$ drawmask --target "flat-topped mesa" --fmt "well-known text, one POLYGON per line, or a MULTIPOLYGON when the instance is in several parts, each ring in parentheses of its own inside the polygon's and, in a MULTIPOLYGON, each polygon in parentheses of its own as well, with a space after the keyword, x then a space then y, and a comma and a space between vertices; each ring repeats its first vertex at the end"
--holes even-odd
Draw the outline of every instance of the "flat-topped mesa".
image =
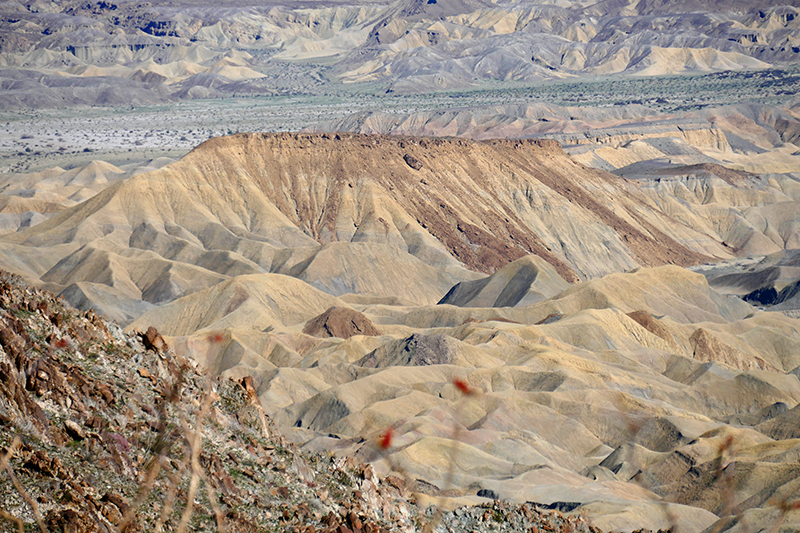
MULTIPOLYGON (((546 139, 499 140, 478 141, 458 138, 402 137, 345 133, 256 133, 208 140, 185 159, 185 163, 213 158, 219 163, 229 160, 234 167, 244 166, 253 177, 260 176, 264 190, 282 213, 319 242, 373 239, 375 231, 402 237, 408 243, 407 235, 391 211, 401 209, 459 260, 473 270, 489 273, 531 252, 544 258, 566 279, 572 281, 601 273, 587 265, 567 248, 585 249, 592 237, 575 235, 589 228, 608 235, 593 235, 600 241, 616 240, 610 251, 597 251, 614 255, 624 247, 626 259, 612 270, 638 265, 693 264, 707 259, 638 220, 636 211, 649 209, 633 201, 616 183, 620 178, 578 165, 565 154, 557 141, 546 139), (370 217, 368 213, 351 211, 368 190, 373 210, 391 215, 370 217), (561 220, 558 213, 541 212, 557 208, 561 211, 575 211, 570 221, 561 220), (603 202, 595 201, 602 189, 603 202), (412 158, 419 168, 408 163, 412 158)), ((679 224, 672 220, 662 221, 669 225, 679 224)))
POLYGON ((343 133, 248 133, 207 140, 178 162, 122 182, 28 230, 6 237, 12 242, 40 246, 68 242, 86 244, 101 240, 154 252, 169 260, 189 245, 203 251, 242 253, 251 263, 241 266, 241 274, 262 270, 295 275, 291 261, 274 249, 313 247, 321 243, 363 243, 386 246, 414 257, 427 266, 450 271, 464 267, 487 274, 531 253, 544 259, 568 282, 644 266, 667 264, 690 265, 708 261, 722 249, 719 244, 631 194, 638 185, 612 174, 582 166, 564 152, 557 141, 536 139, 480 141, 456 138, 400 137, 343 133))

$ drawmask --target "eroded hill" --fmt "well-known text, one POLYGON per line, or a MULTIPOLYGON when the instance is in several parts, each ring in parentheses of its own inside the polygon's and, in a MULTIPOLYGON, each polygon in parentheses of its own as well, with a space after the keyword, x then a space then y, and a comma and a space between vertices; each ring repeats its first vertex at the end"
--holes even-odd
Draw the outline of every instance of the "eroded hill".
MULTIPOLYGON (((311 451, 332 451, 370 461, 378 473, 404 472, 424 494, 443 497, 452 505, 499 499, 585 513, 601 529, 738 529, 728 520, 729 509, 740 508, 747 520, 776 520, 797 486, 795 434, 781 430, 800 401, 800 327, 787 315, 764 312, 680 266, 734 256, 722 240, 737 232, 725 223, 699 225, 701 208, 722 213, 746 202, 761 202, 764 210, 792 184, 710 165, 681 169, 693 179, 634 180, 578 164, 552 140, 488 141, 338 134, 242 134, 208 141, 178 162, 119 180, 82 203, 61 210, 46 221, 2 237, 3 263, 82 305, 109 310, 141 332, 155 325, 176 353, 214 375, 239 380, 249 377, 264 409, 292 441, 311 451), (392 446, 376 457, 374 444, 389 435, 392 446)), ((796 513, 782 517, 791 528, 799 522, 796 513)))
POLYGON ((629 191, 629 181, 576 164, 552 141, 476 141, 348 135, 245 134, 208 141, 177 163, 116 184, 78 206, 60 212, 46 222, 3 238, 9 254, 34 247, 50 249, 52 266, 35 274, 54 288, 102 280, 127 298, 156 304, 240 274, 288 274, 335 296, 351 292, 370 292, 418 303, 435 303, 458 281, 476 278, 475 271, 488 273, 531 252, 543 258, 566 280, 573 281, 642 265, 693 264, 729 254, 721 244, 647 205, 629 191), (416 279, 412 286, 401 280, 416 279))

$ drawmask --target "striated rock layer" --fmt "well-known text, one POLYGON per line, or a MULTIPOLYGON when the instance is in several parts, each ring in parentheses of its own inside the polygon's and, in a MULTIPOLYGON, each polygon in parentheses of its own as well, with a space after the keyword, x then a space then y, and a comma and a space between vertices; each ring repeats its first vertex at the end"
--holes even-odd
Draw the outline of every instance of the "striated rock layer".
POLYGON ((573 281, 642 266, 669 264, 690 265, 729 254, 719 243, 644 203, 630 192, 630 181, 576 164, 554 141, 479 141, 326 134, 244 134, 209 140, 175 164, 119 182, 81 204, 65 210, 34 227, 5 236, 2 244, 15 254, 31 247, 51 250, 51 264, 35 273, 55 291, 77 283, 102 281, 125 298, 159 304, 236 275, 270 272, 291 275, 335 296, 350 293, 372 293, 404 298, 417 303, 436 303, 455 283, 479 277, 465 269, 488 273, 531 253, 543 258, 564 280, 573 281), (406 163, 406 155, 423 164, 419 169, 406 163))

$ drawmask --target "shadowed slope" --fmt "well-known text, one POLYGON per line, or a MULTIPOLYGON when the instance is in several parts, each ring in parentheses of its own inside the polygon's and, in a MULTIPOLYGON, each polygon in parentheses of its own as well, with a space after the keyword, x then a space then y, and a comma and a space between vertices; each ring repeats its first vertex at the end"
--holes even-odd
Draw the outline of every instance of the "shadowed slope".
POLYGON ((438 303, 454 305, 462 307, 503 307, 524 306, 541 301, 566 289, 568 285, 555 271, 550 265, 535 256, 529 256, 517 260, 500 269, 491 276, 477 280, 461 282, 453 287, 438 303))

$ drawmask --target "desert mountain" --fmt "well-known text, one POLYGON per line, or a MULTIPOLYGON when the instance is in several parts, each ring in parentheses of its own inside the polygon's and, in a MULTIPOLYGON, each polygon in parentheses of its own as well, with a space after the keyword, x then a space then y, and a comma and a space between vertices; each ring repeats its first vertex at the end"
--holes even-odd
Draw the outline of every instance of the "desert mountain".
POLYGON ((12 0, 1 6, 0 49, 1 109, 97 105, 143 105, 189 99, 260 94, 322 93, 341 84, 368 83, 380 90, 414 93, 479 87, 496 81, 525 83, 613 74, 644 76, 755 69, 794 63, 800 50, 798 12, 794 1, 749 3, 641 2, 445 1, 404 0, 350 4, 337 2, 281 3, 226 2, 224 10, 185 2, 24 2, 12 0))
MULTIPOLYGON (((633 182, 576 164, 554 141, 476 141, 346 135, 249 134, 209 140, 177 163, 118 182, 83 203, 60 212, 40 224, 2 238, 9 259, 33 247, 48 251, 51 264, 36 275, 58 293, 76 284, 104 284, 125 301, 159 304, 237 276, 268 273, 289 275, 335 297, 353 293, 399 298, 408 303, 435 304, 458 282, 473 280, 531 253, 542 259, 544 297, 564 288, 559 279, 574 281, 642 266, 670 264, 690 265, 731 254, 713 235, 700 233, 648 204, 633 182)), ((519 279, 510 291, 527 291, 531 285, 519 279)), ((83 299, 100 292, 80 290, 83 299)), ((111 313, 109 300, 96 302, 111 313)))
POLYGON ((588 166, 609 171, 626 179, 625 183, 636 184, 629 192, 651 207, 656 207, 695 230, 714 236, 729 252, 737 255, 774 253, 797 247, 797 187, 800 164, 796 135, 799 123, 794 107, 781 108, 758 104, 744 104, 664 115, 640 104, 610 108, 584 108, 539 104, 491 106, 400 114, 366 112, 316 126, 314 130, 340 130, 401 135, 444 135, 482 139, 498 137, 534 137, 558 140, 575 160, 588 166))
MULTIPOLYGON (((746 103, 673 113, 660 113, 654 109, 658 102, 652 101, 644 105, 631 99, 628 104, 611 107, 562 106, 542 103, 464 107, 455 109, 422 111, 412 113, 362 112, 338 120, 319 123, 308 131, 348 131, 357 133, 459 137, 477 139, 514 138, 547 138, 559 141, 574 158, 589 166, 636 178, 643 174, 681 165, 712 163, 753 173, 787 173, 796 171, 798 164, 796 140, 800 125, 794 103, 781 107, 752 103, 746 103)), ((668 91, 671 84, 681 82, 676 79, 665 82, 668 91)))

